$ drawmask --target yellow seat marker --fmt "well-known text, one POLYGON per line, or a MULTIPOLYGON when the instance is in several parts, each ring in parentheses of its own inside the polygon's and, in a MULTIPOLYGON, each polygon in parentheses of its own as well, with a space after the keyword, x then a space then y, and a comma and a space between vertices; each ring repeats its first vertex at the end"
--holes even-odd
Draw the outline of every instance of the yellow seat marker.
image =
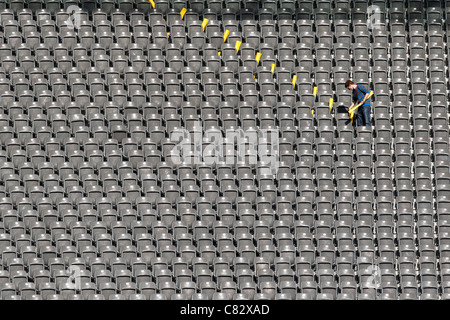
POLYGON ((229 30, 225 30, 223 37, 224 41, 224 43, 225 43, 230 33, 230 31, 229 30))
POLYGON ((257 62, 257 64, 258 66, 262 55, 259 51, 256 55, 256 58, 255 58, 257 62))
POLYGON ((329 99, 329 103, 330 113, 332 111, 333 105, 333 99, 331 98, 329 99))
POLYGON ((221 51, 218 51, 218 56, 221 56, 221 51))
POLYGON ((202 29, 204 32, 207 24, 208 24, 209 20, 210 19, 205 18, 202 23, 202 29))
POLYGON ((155 4, 154 0, 149 0, 149 2, 151 3, 153 10, 155 8, 155 4))
POLYGON ((295 90, 297 78, 297 75, 294 75, 292 81, 293 87, 295 90))
POLYGON ((358 104, 348 111, 349 112, 349 116, 352 122, 353 122, 355 112, 361 105, 362 104, 358 104))
MULTIPOLYGON (((352 109, 354 111, 349 111, 349 116, 352 122, 353 122, 354 115, 355 111, 352 109)), ((358 106, 359 108, 359 105, 358 106)))
POLYGON ((271 71, 273 75, 275 71, 275 64, 272 64, 271 67, 271 71))
MULTIPOLYGON (((318 90, 317 86, 314 86, 313 91, 314 98, 316 101, 317 93, 318 90)), ((313 107, 311 111, 312 115, 314 115, 315 111, 313 107)))
POLYGON ((188 9, 184 8, 180 11, 181 19, 182 20, 183 20, 185 15, 187 11, 187 10, 188 9))
POLYGON ((235 45, 236 53, 238 53, 241 45, 241 41, 236 41, 235 45))

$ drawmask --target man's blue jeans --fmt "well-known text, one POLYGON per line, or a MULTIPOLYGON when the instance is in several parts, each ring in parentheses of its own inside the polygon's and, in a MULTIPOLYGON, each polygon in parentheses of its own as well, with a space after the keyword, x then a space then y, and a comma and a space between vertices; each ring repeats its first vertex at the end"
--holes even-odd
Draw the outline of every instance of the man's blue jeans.
POLYGON ((358 108, 357 117, 357 126, 371 126, 371 121, 370 117, 371 113, 371 106, 369 105, 365 105, 358 108))

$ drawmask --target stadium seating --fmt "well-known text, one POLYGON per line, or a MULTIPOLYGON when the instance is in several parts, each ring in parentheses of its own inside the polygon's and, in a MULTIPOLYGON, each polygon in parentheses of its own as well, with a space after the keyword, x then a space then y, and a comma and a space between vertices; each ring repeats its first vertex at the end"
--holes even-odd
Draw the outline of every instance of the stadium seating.
MULTIPOLYGON (((0 215, 0 299, 5 300, 242 300, 246 299, 301 300, 447 299, 450 292, 450 202, 447 15, 450 1, 272 0, 26 0, 0 0, 0 215), (350 78, 372 90, 372 126, 356 127, 346 111, 352 97, 343 84, 350 78), (276 132, 276 141, 260 138, 265 148, 239 159, 227 132, 276 132), (199 146, 199 142, 211 141, 212 135, 221 141, 210 155, 211 144, 199 146), (264 154, 277 157, 275 167, 263 162, 264 154), (174 151, 184 148, 182 160, 177 162, 174 151)), ((237 137, 247 148, 255 142, 249 137, 237 137)))

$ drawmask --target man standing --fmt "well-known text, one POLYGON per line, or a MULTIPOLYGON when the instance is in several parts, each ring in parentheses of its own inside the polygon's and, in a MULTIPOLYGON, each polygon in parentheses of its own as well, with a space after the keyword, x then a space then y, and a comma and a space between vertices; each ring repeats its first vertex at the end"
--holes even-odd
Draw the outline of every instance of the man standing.
POLYGON ((371 106, 369 101, 370 95, 371 97, 371 92, 364 87, 364 86, 360 84, 356 84, 350 80, 346 80, 345 86, 347 89, 352 90, 353 101, 349 109, 350 110, 356 105, 360 104, 360 105, 357 111, 357 126, 371 126, 371 121, 370 117, 371 111, 371 106))

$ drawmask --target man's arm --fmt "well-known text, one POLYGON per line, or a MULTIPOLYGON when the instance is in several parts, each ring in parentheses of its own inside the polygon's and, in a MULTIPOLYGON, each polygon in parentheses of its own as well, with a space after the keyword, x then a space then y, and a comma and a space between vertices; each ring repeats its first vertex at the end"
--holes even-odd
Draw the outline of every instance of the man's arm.
POLYGON ((363 93, 366 95, 364 97, 360 104, 362 105, 363 104, 369 99, 372 93, 371 91, 367 89, 364 85, 358 85, 358 89, 363 93))
POLYGON ((361 103, 362 104, 364 104, 366 100, 367 101, 368 100, 370 96, 370 92, 369 92, 367 93, 366 93, 364 98, 361 103))

